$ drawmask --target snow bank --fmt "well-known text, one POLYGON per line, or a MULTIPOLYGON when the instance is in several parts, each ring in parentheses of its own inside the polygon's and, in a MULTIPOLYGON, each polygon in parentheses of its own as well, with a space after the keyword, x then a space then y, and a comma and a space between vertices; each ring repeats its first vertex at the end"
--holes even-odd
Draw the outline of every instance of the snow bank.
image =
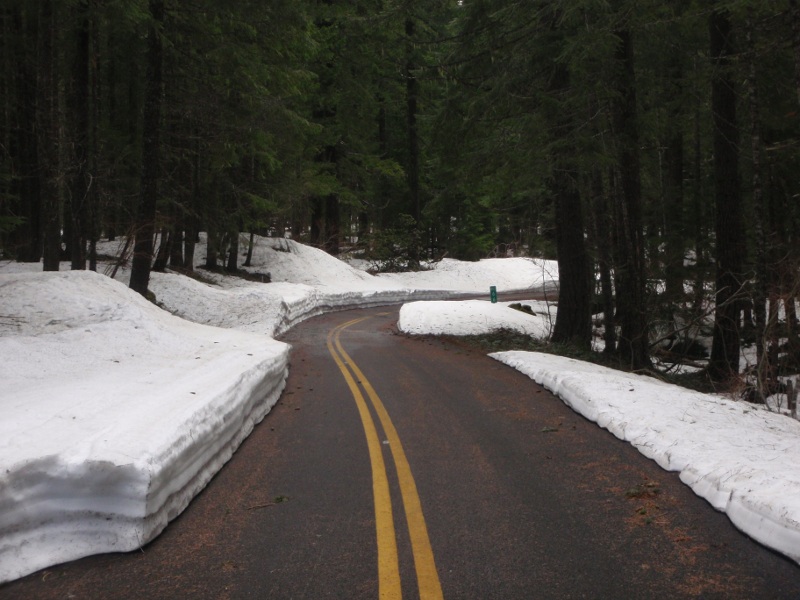
MULTIPOLYGON (((322 251, 288 240, 257 237, 250 272, 270 273, 273 283, 265 284, 198 270, 211 284, 173 274, 152 273, 150 286, 164 312, 109 278, 89 272, 42 273, 40 264, 0 262, 0 411, 0 583, 54 564, 92 554, 136 549, 154 538, 199 492, 277 400, 287 375, 288 346, 270 339, 303 319, 332 310, 487 292, 490 284, 506 290, 544 283, 547 263, 512 258, 503 274, 502 262, 440 263, 437 278, 430 274, 379 278, 352 267, 322 251)), ((121 251, 123 242, 101 242, 100 253, 111 257, 121 251)), ((205 260, 202 241, 195 254, 198 267, 205 260)), ((122 267, 117 274, 118 281, 129 281, 129 271, 122 267)))
POLYGON ((530 290, 555 290, 558 279, 558 266, 556 261, 519 257, 514 258, 486 259, 475 262, 464 262, 447 258, 432 264, 431 270, 414 273, 380 274, 378 279, 412 288, 435 289, 479 293, 488 293, 490 286, 495 286, 499 292, 530 290))
POLYGON ((800 563, 800 422, 749 404, 691 391, 646 377, 629 374, 566 358, 530 352, 501 352, 490 356, 517 369, 559 396, 570 407, 634 446, 665 469, 680 472, 681 480, 717 509, 726 513, 738 528, 756 540, 800 563))
POLYGON ((0 410, 4 414, 0 424, 0 583, 50 565, 101 552, 133 550, 152 540, 208 482, 278 399, 288 370, 288 346, 261 336, 197 325, 163 312, 121 284, 98 274, 75 271, 58 273, 0 274, 0 410))
POLYGON ((397 327, 405 333, 414 334, 455 335, 479 335, 498 331, 502 329, 512 329, 524 334, 544 339, 549 336, 555 317, 555 307, 544 302, 527 301, 523 303, 531 308, 535 314, 531 315, 509 307, 507 303, 494 303, 478 300, 457 302, 416 302, 406 304, 401 308, 397 327))

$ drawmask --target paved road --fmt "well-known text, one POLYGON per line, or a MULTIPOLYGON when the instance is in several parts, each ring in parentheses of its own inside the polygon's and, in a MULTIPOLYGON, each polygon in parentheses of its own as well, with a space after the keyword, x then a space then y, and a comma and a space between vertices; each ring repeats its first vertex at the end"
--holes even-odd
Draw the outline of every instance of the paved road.
POLYGON ((285 336, 294 345, 290 377, 282 400, 187 511, 142 552, 92 557, 40 572, 0 588, 0 598, 203 598, 350 599, 386 597, 468 599, 637 598, 800 598, 800 567, 752 542, 678 480, 608 433, 569 410, 560 401, 517 372, 464 346, 433 339, 411 339, 395 333, 396 307, 331 314, 305 322, 285 336))

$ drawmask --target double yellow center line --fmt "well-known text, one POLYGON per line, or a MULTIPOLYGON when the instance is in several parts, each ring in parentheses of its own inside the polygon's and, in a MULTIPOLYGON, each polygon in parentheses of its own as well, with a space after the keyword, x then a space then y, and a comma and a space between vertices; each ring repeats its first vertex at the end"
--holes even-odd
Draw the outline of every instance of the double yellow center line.
POLYGON ((372 472, 378 554, 379 597, 383 600, 402 598, 396 538, 389 485, 382 448, 375 423, 361 389, 365 392, 379 420, 389 445, 396 470, 408 527, 417 578, 420 600, 441 600, 443 596, 424 517, 415 482, 396 430, 382 402, 370 383, 342 346, 340 336, 342 331, 368 318, 364 317, 346 322, 329 331, 327 345, 351 392, 358 408, 366 436, 372 472))

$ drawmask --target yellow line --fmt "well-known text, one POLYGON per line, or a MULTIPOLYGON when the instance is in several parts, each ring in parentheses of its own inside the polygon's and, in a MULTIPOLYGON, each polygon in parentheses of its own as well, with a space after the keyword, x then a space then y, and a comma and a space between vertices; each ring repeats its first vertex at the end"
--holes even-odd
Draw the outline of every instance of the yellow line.
MULTIPOLYGON (((367 440, 373 479, 373 491, 375 510, 378 559, 379 599, 384 600, 400 600, 402 597, 396 539, 388 480, 380 442, 376 429, 365 400, 352 376, 335 351, 331 340, 335 329, 329 333, 327 343, 330 352, 343 375, 354 398, 361 418, 367 440)), ((350 325, 358 321, 352 321, 344 325, 350 325)))
POLYGON ((443 596, 425 520, 413 475, 398 434, 381 400, 370 383, 341 345, 340 338, 341 331, 364 319, 357 319, 344 324, 338 327, 334 339, 336 348, 361 384, 375 409, 387 438, 396 468, 409 531, 417 576, 420 600, 442 600, 443 596))

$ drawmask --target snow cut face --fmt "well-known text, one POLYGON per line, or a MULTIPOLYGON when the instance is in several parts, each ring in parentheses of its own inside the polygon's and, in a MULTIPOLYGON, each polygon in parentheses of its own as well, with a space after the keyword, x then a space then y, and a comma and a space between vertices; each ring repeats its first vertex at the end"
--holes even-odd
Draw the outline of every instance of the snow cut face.
POLYGON ((567 358, 531 352, 501 352, 491 356, 527 375, 560 397, 568 406, 634 446, 665 469, 679 472, 682 481, 719 510, 725 512, 738 528, 760 542, 800 562, 800 463, 796 460, 800 450, 800 423, 755 405, 691 391, 646 377, 624 373, 567 358))
POLYGON ((0 582, 15 578, 49 565, 94 553, 135 549, 154 538, 206 484, 278 398, 286 377, 288 346, 261 336, 193 324, 168 314, 111 279, 91 272, 0 274, 0 311, 5 324, 0 334, 0 378, 5 382, 0 392, 0 497, 0 582))

